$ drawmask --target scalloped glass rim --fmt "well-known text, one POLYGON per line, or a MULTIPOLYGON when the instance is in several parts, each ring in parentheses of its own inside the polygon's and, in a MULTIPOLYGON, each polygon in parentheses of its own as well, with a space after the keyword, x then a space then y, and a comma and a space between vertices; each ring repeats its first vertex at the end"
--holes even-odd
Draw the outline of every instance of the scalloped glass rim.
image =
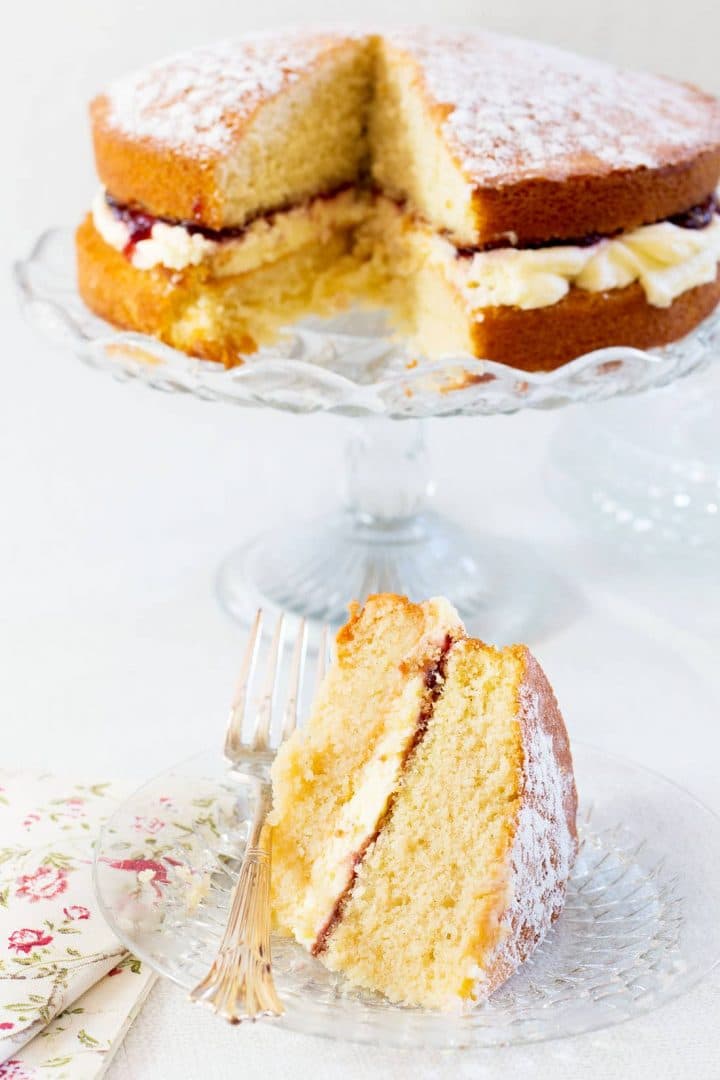
POLYGON ((551 408, 659 387, 700 367, 720 344, 720 308, 680 342, 652 350, 617 347, 596 350, 548 373, 528 373, 494 362, 458 355, 431 361, 418 359, 406 342, 391 336, 382 313, 354 309, 330 320, 308 319, 288 328, 282 341, 251 356, 242 366, 227 370, 217 363, 198 360, 143 334, 119 331, 94 315, 82 304, 75 283, 73 230, 56 228, 43 233, 26 259, 15 263, 15 273, 23 304, 34 324, 55 344, 69 346, 86 362, 122 378, 136 378, 153 388, 188 392, 205 399, 226 401, 248 406, 264 406, 298 413, 325 411, 352 416, 371 415, 401 418, 510 413, 526 408, 551 408))
MULTIPOLYGON (((375 995, 349 989, 293 942, 274 938, 273 951, 277 985, 287 1008, 284 1017, 269 1022, 286 1029, 336 1039, 402 1047, 466 1048, 537 1042, 599 1030, 642 1015, 687 991, 716 966, 720 957, 720 929, 714 915, 720 900, 720 818, 679 785, 633 762, 575 740, 573 752, 581 801, 579 820, 582 845, 564 913, 536 953, 488 1002, 462 1016, 396 1006, 375 995)), ((187 991, 205 971, 217 945, 229 902, 229 894, 252 811, 242 773, 231 775, 218 750, 183 761, 135 791, 106 823, 96 845, 94 883, 103 914, 121 941, 154 969, 187 991), (187 872, 160 888, 146 882, 140 890, 126 864, 115 868, 112 861, 143 857, 166 858, 211 879, 213 886, 197 908, 189 902, 187 872), (184 819, 177 826, 179 836, 160 841, 164 833, 154 831, 146 849, 137 831, 139 821, 151 820, 169 804, 181 820, 184 807, 201 806, 190 832, 184 819), (214 800, 226 808, 210 828, 208 805, 214 800)))

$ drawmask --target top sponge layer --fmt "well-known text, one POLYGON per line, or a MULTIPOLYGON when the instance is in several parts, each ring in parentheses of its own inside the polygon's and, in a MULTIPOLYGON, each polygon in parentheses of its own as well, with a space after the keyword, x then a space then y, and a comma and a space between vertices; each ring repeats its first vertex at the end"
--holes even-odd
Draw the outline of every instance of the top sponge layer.
POLYGON ((486 33, 426 30, 385 35, 289 33, 255 36, 177 56, 118 82, 91 104, 96 156, 101 179, 118 200, 139 203, 156 216, 197 221, 213 228, 240 225, 256 213, 287 205, 356 179, 370 167, 376 181, 391 192, 411 199, 420 213, 464 243, 485 243, 511 232, 521 240, 576 236, 629 228, 681 212, 709 195, 720 173, 720 104, 696 89, 650 75, 625 72, 545 46, 486 33))

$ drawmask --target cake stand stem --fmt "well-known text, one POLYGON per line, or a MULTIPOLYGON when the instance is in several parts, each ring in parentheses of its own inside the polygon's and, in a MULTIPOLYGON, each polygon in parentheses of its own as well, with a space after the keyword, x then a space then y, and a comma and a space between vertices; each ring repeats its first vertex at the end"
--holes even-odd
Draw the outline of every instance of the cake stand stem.
POLYGON ((222 605, 234 616, 246 622, 257 606, 283 610, 315 620, 338 624, 345 619, 348 601, 383 591, 419 593, 423 586, 416 579, 418 559, 429 543, 430 520, 424 505, 431 490, 424 426, 421 421, 393 421, 383 418, 364 418, 347 424, 341 508, 329 515, 255 537, 245 547, 232 554, 221 567, 218 584, 222 605))
POLYGON ((354 422, 346 440, 344 456, 345 468, 342 493, 349 526, 368 543, 374 540, 381 544, 394 540, 406 542, 410 535, 422 534, 422 514, 434 486, 431 481, 425 422, 418 420, 394 421, 383 418, 368 418, 354 422))
MULTIPOLYGON (((469 629, 498 644, 532 635, 535 613, 548 611, 547 598, 542 596, 537 583, 544 580, 550 588, 551 575, 540 569, 534 552, 514 542, 469 534, 456 524, 428 508, 433 489, 423 421, 371 418, 351 421, 346 436, 342 507, 327 516, 262 533, 224 560, 217 580, 221 604, 233 617, 247 623, 258 607, 304 617, 315 623, 328 622, 336 626, 346 620, 348 602, 379 592, 400 593, 418 601, 437 595, 445 595, 457 606, 469 629)), ((553 606, 557 607, 557 589, 553 595, 553 606)), ((473 491, 475 501, 481 492, 473 491)))

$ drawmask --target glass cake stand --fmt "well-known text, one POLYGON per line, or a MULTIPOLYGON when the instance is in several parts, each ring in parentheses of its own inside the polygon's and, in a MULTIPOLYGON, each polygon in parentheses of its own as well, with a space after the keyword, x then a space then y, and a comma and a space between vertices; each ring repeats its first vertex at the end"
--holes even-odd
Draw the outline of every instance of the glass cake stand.
POLYGON ((235 369, 192 358, 145 335, 119 331, 91 314, 79 298, 75 283, 73 233, 65 228, 44 232, 27 258, 16 264, 16 277, 24 306, 33 323, 55 344, 72 349, 84 362, 123 378, 134 378, 157 390, 188 392, 202 399, 302 413, 327 412, 348 417, 343 505, 333 515, 258 535, 228 557, 219 570, 218 593, 225 610, 244 621, 261 605, 336 624, 345 619, 347 601, 378 591, 400 592, 418 599, 441 593, 452 599, 469 625, 498 642, 522 636, 543 599, 541 582, 549 579, 530 552, 473 535, 427 508, 431 474, 422 423, 425 418, 503 414, 600 400, 662 386, 698 368, 720 344, 720 315, 714 315, 679 343, 651 351, 615 346, 584 355, 553 372, 531 374, 497 363, 458 355, 431 361, 417 357, 405 342, 392 335, 383 312, 352 310, 330 320, 308 319, 288 329, 281 342, 254 355, 235 369))

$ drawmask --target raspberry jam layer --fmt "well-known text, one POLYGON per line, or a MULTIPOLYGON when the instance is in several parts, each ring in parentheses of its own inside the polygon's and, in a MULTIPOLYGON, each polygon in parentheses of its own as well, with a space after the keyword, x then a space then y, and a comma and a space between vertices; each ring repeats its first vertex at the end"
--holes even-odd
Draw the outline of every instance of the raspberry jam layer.
MULTIPOLYGON (((369 848, 374 844, 390 817, 396 797, 396 792, 391 797, 385 812, 374 831, 366 840, 359 851, 355 852, 352 857, 352 875, 346 887, 337 899, 329 915, 310 950, 312 956, 319 956, 327 949, 330 937, 341 921, 346 907, 356 883, 360 866, 369 848)), ((405 753, 402 769, 407 769, 413 753, 424 737, 431 719, 437 701, 442 691, 445 680, 449 654, 453 644, 453 638, 448 634, 445 638, 439 657, 425 672, 425 699, 418 716, 416 727, 413 737, 405 753)))
MULTIPOLYGON (((153 226, 158 222, 169 225, 182 227, 191 235, 198 235, 217 243, 238 238, 243 235, 254 221, 263 218, 272 221, 275 215, 284 211, 259 212, 241 226, 213 229, 193 221, 177 220, 151 215, 141 208, 121 203, 107 192, 105 198, 115 218, 123 223, 128 231, 128 239, 123 252, 130 259, 137 244, 151 237, 153 226)), ((611 234, 590 233, 580 237, 562 238, 528 241, 515 245, 508 240, 501 240, 481 245, 464 247, 456 246, 458 256, 463 257, 471 256, 479 252, 513 247, 519 250, 534 250, 563 246, 584 248, 592 246, 610 235, 617 236, 618 232, 611 234)), ((720 213, 720 201, 716 193, 712 193, 702 202, 679 214, 663 219, 683 229, 700 230, 710 225, 715 214, 720 213)), ((354 185, 346 184, 339 188, 317 195, 316 199, 330 199, 354 185)))
MULTIPOLYGON (((121 203, 106 191, 105 199, 114 217, 125 225, 128 230, 129 237, 123 252, 130 259, 138 243, 151 237, 153 226, 157 223, 182 227, 191 235, 198 235, 210 241, 218 243, 239 238, 245 233, 256 220, 264 219, 271 223, 277 214, 285 212, 294 207, 287 207, 271 211, 261 211, 247 219, 243 225, 214 229, 190 220, 178 220, 149 214, 141 208, 121 203)), ((348 183, 313 197, 311 201, 330 200, 355 185, 348 183)))
POLYGON ((215 242, 238 237, 246 230, 246 226, 215 230, 191 221, 177 220, 152 215, 139 208, 118 202, 111 194, 105 193, 105 199, 115 218, 123 223, 128 231, 128 240, 122 253, 127 257, 131 257, 138 243, 151 237, 153 227, 157 223, 184 227, 190 235, 200 235, 215 242))

